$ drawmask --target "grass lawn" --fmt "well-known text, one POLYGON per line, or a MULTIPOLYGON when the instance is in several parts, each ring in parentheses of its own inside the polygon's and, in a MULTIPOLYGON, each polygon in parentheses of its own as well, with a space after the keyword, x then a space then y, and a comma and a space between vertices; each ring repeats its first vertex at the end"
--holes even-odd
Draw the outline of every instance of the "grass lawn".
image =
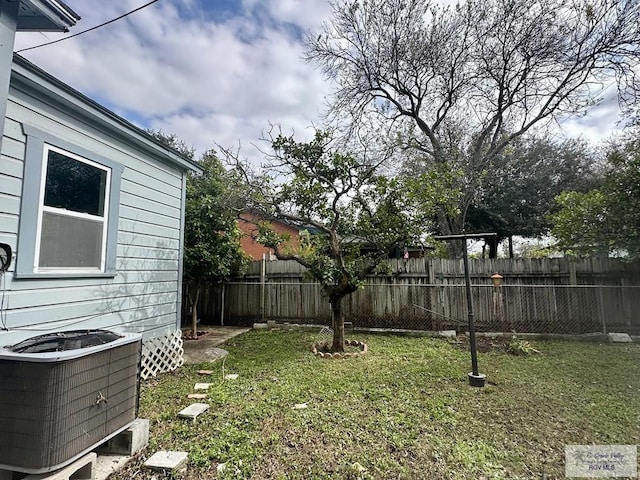
POLYGON ((222 361, 185 367, 142 384, 140 416, 151 419, 151 437, 148 449, 116 478, 165 478, 160 474, 141 469, 143 460, 159 449, 188 451, 189 469, 175 478, 330 479, 507 479, 564 478, 564 444, 640 444, 640 345, 554 342, 534 342, 539 354, 512 356, 501 349, 479 354, 480 372, 487 374, 488 385, 481 389, 468 387, 469 352, 442 339, 358 335, 356 339, 368 342, 369 352, 363 357, 338 360, 314 358, 309 348, 316 336, 311 333, 280 331, 254 331, 233 339, 224 348, 229 351, 223 373, 239 373, 238 379, 222 381, 222 361), (211 407, 194 422, 176 418, 176 413, 193 401, 186 398, 196 382, 213 382, 206 401, 211 407), (215 370, 211 377, 195 373, 202 368, 215 370), (309 408, 296 410, 294 404, 306 403, 309 408), (216 470, 219 463, 227 464, 221 474, 216 470))

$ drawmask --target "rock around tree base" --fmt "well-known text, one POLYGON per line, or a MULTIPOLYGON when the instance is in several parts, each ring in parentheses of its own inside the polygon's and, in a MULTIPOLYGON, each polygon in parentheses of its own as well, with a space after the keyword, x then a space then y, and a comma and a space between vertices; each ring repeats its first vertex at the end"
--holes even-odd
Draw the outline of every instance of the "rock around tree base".
POLYGON ((366 343, 354 340, 345 340, 345 349, 348 349, 352 351, 338 352, 331 352, 330 347, 328 343, 319 344, 313 343, 312 350, 313 354, 321 358, 336 359, 350 358, 364 355, 368 352, 368 347, 366 343))

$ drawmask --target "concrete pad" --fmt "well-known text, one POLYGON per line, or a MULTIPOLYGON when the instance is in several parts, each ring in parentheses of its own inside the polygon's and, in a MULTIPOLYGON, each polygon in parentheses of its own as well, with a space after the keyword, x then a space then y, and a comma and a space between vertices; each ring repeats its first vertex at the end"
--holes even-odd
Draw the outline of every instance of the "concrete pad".
POLYGON ((209 409, 209 405, 204 403, 194 403, 179 412, 178 415, 179 418, 185 418, 195 420, 198 416, 204 412, 209 409))
MULTIPOLYGON (((185 349, 185 363, 188 358, 190 364, 196 363, 213 362, 228 356, 228 351, 218 347, 212 346, 211 344, 204 343, 199 345, 197 349, 193 348, 187 352, 185 349)), ((215 372, 211 370, 201 370, 197 372, 203 375, 212 374, 215 372)), ((206 338, 203 342, 207 342, 206 338)))
POLYGON ((130 456, 134 455, 148 445, 150 424, 148 419, 138 418, 125 430, 113 437, 96 449, 97 453, 102 453, 110 455, 126 455, 130 456))
POLYGON ((219 354, 222 349, 215 349, 215 348, 237 336, 252 330, 246 327, 212 326, 202 328, 206 331, 206 335, 196 340, 185 340, 183 344, 185 364, 193 364, 213 361, 223 357, 219 354))
POLYGON ((608 333, 607 336, 607 340, 614 343, 632 343, 633 341, 631 337, 626 333, 608 333))
POLYGON ((90 452, 62 469, 52 472, 25 476, 23 480, 95 480, 96 460, 97 456, 95 452, 90 452))
POLYGON ((188 456, 187 452, 175 451, 158 451, 144 462, 144 466, 152 469, 161 470, 180 470, 186 467, 188 456))
POLYGON ((95 480, 105 480, 112 474, 122 469, 132 458, 131 456, 123 455, 98 455, 96 462, 95 480))

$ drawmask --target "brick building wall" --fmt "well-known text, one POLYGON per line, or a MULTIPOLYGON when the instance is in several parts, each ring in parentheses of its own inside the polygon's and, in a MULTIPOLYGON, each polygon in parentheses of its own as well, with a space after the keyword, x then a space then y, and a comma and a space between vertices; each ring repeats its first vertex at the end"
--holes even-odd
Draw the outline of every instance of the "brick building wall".
MULTIPOLYGON (((241 245, 244 252, 255 260, 261 260, 264 254, 274 254, 273 249, 265 247, 255 240, 258 233, 258 224, 265 221, 262 217, 250 212, 245 212, 240 215, 237 221, 238 227, 243 233, 241 240, 241 245)), ((286 234, 290 235, 289 245, 295 247, 299 246, 299 230, 296 228, 282 222, 276 221, 270 221, 274 231, 279 234, 286 234)))

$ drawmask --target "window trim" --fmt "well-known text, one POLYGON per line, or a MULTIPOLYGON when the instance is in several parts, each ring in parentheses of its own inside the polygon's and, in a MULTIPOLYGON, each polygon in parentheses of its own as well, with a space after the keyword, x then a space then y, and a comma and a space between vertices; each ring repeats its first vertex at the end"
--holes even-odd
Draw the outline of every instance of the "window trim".
POLYGON ((30 125, 22 124, 23 131, 26 137, 23 184, 17 246, 16 268, 15 272, 16 278, 81 278, 114 277, 116 273, 116 256, 121 180, 124 165, 54 136, 30 125), (43 194, 44 183, 49 147, 68 155, 72 158, 92 164, 110 171, 110 183, 108 187, 108 199, 105 203, 106 218, 104 222, 106 237, 101 270, 93 269, 42 269, 37 266, 39 252, 41 223, 44 199, 43 194))
POLYGON ((106 200, 110 198, 111 168, 100 164, 49 144, 45 142, 43 150, 42 171, 41 175, 38 220, 36 239, 36 245, 34 257, 34 273, 65 273, 86 272, 101 273, 105 271, 106 259, 106 241, 108 232, 109 204, 106 200), (79 267, 73 268, 51 267, 40 267, 40 258, 42 242, 42 229, 45 212, 73 218, 78 218, 102 224, 102 233, 100 243, 100 266, 96 267, 79 267), (106 184, 103 192, 104 210, 102 216, 98 216, 49 206, 45 204, 46 180, 49 168, 49 152, 54 152, 73 160, 106 172, 106 184))

